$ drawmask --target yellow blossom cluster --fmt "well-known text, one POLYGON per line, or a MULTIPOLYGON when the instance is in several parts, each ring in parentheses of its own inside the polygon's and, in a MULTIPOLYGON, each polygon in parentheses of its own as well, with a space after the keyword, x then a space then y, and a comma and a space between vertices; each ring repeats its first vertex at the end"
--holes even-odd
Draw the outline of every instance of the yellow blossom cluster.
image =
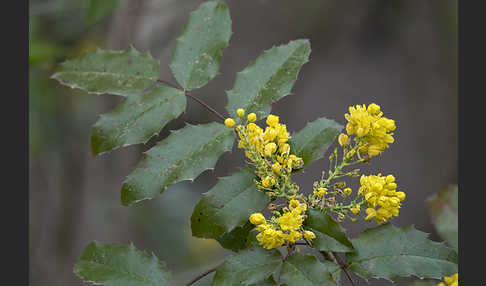
POLYGON ((256 237, 258 241, 262 244, 265 249, 270 249, 282 246, 285 243, 294 243, 303 237, 308 240, 311 240, 316 237, 314 233, 306 230, 302 230, 302 224, 305 218, 305 212, 307 208, 307 205, 296 200, 292 199, 289 203, 289 206, 283 209, 283 213, 277 218, 275 223, 269 223, 261 213, 255 213, 251 215, 249 219, 252 224, 257 225, 257 229, 259 233, 256 237))
POLYGON ((448 277, 444 277, 445 284, 444 282, 440 282, 437 286, 458 286, 458 273, 455 274, 448 277))
MULTIPOLYGON (((290 145, 287 143, 290 137, 285 124, 279 123, 279 117, 271 114, 267 117, 266 122, 267 126, 263 129, 254 123, 257 119, 255 113, 248 114, 246 124, 236 126, 236 130, 239 137, 238 148, 245 149, 245 155, 253 164, 263 166, 269 166, 269 172, 262 172, 260 184, 265 188, 271 188, 278 180, 278 176, 286 176, 294 169, 302 168, 304 163, 302 158, 290 153, 290 145)), ((228 128, 234 127, 234 120, 229 118, 224 122, 228 128)), ((244 109, 238 109, 237 112, 238 117, 243 118, 245 113, 244 109)))
MULTIPOLYGON (((389 147, 389 144, 394 143, 393 133, 390 132, 396 129, 394 120, 383 117, 382 118, 383 112, 380 111, 380 106, 373 103, 367 107, 364 105, 349 106, 349 114, 345 113, 345 117, 348 122, 346 125, 346 131, 348 136, 356 135, 355 141, 357 142, 359 147, 358 151, 362 154, 367 153, 371 157, 379 155, 384 149, 389 147)), ((339 141, 340 145, 342 146, 349 142, 347 136, 340 136, 339 141)))
POLYGON ((361 185, 358 191, 358 195, 364 196, 368 206, 366 210, 367 216, 364 220, 374 219, 379 224, 383 223, 390 219, 394 216, 398 216, 401 203, 406 197, 405 192, 396 192, 397 185, 395 182, 395 177, 391 175, 384 177, 380 174, 376 175, 372 175, 368 176, 362 175, 360 179, 360 183, 361 185))

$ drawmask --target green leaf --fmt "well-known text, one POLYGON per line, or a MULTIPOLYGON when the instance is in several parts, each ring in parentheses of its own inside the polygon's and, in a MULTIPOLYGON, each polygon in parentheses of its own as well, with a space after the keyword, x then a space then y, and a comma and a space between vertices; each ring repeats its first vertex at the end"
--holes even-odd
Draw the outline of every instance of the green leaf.
POLYGON ((217 268, 213 281, 213 286, 221 286, 219 285, 229 286, 252 285, 263 281, 275 272, 281 263, 281 253, 277 250, 266 250, 260 247, 242 251, 236 255, 229 257, 222 265, 217 268))
POLYGON ((289 94, 297 78, 298 73, 303 64, 307 63, 311 51, 309 40, 294 40, 285 45, 278 46, 265 51, 253 62, 242 71, 237 74, 236 80, 233 89, 227 92, 228 98, 228 104, 226 108, 228 112, 232 117, 236 117, 236 110, 239 108, 244 108, 247 114, 253 112, 257 114, 258 118, 265 118, 270 112, 272 103, 277 101, 289 94))
POLYGON ((451 185, 439 192, 439 193, 428 199, 428 205, 432 220, 433 223, 439 235, 452 247, 458 252, 458 185, 451 185))
POLYGON ((127 245, 104 243, 94 241, 86 246, 80 258, 74 267, 74 273, 86 282, 94 284, 110 286, 160 286, 169 285, 171 274, 163 263, 159 262, 158 258, 154 254, 149 254, 144 251, 137 250, 133 244, 127 245))
POLYGON ((122 204, 126 206, 144 200, 153 198, 164 191, 170 185, 185 180, 194 180, 199 174, 208 169, 213 169, 219 157, 225 152, 230 151, 233 145, 235 136, 234 131, 219 123, 214 122, 206 124, 196 125, 187 124, 187 126, 174 132, 155 146, 146 152, 136 168, 127 178, 124 182, 121 192, 121 198, 122 204))
POLYGON ((119 0, 89 0, 89 4, 88 8, 87 19, 90 24, 94 24, 103 18, 111 12, 117 4, 119 0))
POLYGON ((342 125, 332 120, 324 118, 320 118, 312 122, 309 122, 305 127, 291 136, 290 143, 292 152, 304 160, 304 165, 306 166, 313 162, 322 158, 329 147, 334 141, 336 137, 344 127, 342 125))
POLYGON ((153 136, 158 134, 167 123, 181 115, 186 108, 186 98, 183 92, 173 88, 167 87, 156 87, 150 91, 141 95, 130 95, 110 113, 101 115, 98 121, 93 125, 91 140, 92 151, 94 155, 98 155, 108 151, 134 144, 145 143, 153 136))
POLYGON ((313 231, 316 235, 316 238, 312 240, 312 246, 320 251, 349 252, 353 251, 353 245, 348 239, 344 229, 328 214, 317 209, 309 209, 307 214, 308 216, 304 223, 306 229, 313 231))
POLYGON ((280 276, 280 281, 289 286, 316 286, 337 285, 337 282, 333 273, 340 271, 340 268, 336 265, 328 261, 319 261, 315 256, 298 253, 292 253, 283 264, 280 276))
POLYGON ((231 35, 231 20, 228 7, 225 3, 216 1, 209 1, 200 5, 197 10, 193 11, 183 32, 177 40, 173 57, 170 67, 178 83, 186 90, 190 90, 202 87, 217 75, 220 65, 222 54, 222 49, 227 46, 231 35))
POLYGON ((352 262, 350 269, 365 279, 372 278, 383 278, 393 281, 399 277, 408 277, 413 275, 422 278, 428 278, 439 279, 442 277, 451 275, 458 272, 457 255, 453 250, 441 243, 435 242, 427 239, 428 234, 417 230, 412 226, 401 228, 397 228, 390 224, 386 224, 367 230, 358 235, 352 242, 356 252, 346 254, 348 258, 352 262))
POLYGON ((223 234, 215 239, 218 241, 223 248, 229 249, 235 252, 249 248, 250 249, 248 236, 249 236, 252 229, 254 229, 254 225, 252 225, 249 221, 242 226, 235 227, 232 231, 223 234))
POLYGON ((149 53, 145 54, 138 52, 135 48, 131 47, 123 51, 106 51, 99 49, 94 52, 89 52, 77 58, 63 62, 52 76, 52 78, 57 80, 61 83, 72 88, 77 88, 93 94, 102 94, 106 93, 126 96, 134 94, 138 94, 153 84, 158 79, 160 71, 160 63, 152 57, 149 53))
POLYGON ((255 176, 252 170, 248 168, 244 168, 227 177, 220 178, 216 185, 207 192, 203 194, 203 198, 195 207, 191 219, 191 227, 193 236, 204 238, 216 238, 231 231, 237 227, 242 226, 247 223, 250 215, 255 212, 261 212, 269 204, 270 200, 264 193, 257 190, 253 181, 255 176))

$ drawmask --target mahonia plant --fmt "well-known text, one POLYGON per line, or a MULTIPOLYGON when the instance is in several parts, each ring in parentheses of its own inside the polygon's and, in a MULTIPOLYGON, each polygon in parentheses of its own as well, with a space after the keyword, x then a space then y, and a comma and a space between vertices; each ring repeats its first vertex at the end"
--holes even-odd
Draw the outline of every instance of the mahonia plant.
MULTIPOLYGON (((144 153, 136 168, 125 179, 121 188, 121 203, 126 207, 160 195, 171 185, 184 180, 193 180, 206 169, 213 169, 219 157, 232 149, 235 141, 246 157, 247 165, 228 176, 219 179, 194 208, 190 221, 193 237, 217 240, 222 247, 236 252, 218 266, 189 281, 186 285, 193 284, 206 275, 215 272, 211 285, 335 285, 340 283, 342 272, 354 284, 351 272, 365 279, 381 278, 393 281, 400 277, 415 276, 420 278, 443 279, 450 285, 457 285, 457 252, 444 244, 428 240, 428 235, 412 227, 396 227, 388 222, 398 214, 407 195, 397 187, 397 179, 392 173, 364 174, 356 166, 360 164, 369 164, 394 143, 395 120, 385 117, 379 105, 374 103, 351 106, 344 116, 346 126, 324 117, 317 119, 291 135, 277 115, 270 114, 273 103, 289 94, 301 68, 308 61, 311 50, 309 40, 301 39, 268 49, 236 76, 233 89, 227 92, 229 116, 224 116, 190 92, 204 86, 218 74, 223 50, 228 45, 231 35, 231 20, 227 4, 217 1, 207 1, 200 5, 191 15, 182 34, 177 39, 170 67, 178 85, 159 79, 160 63, 148 53, 142 53, 131 47, 123 51, 94 51, 62 63, 52 76, 62 84, 94 94, 113 94, 126 98, 109 113, 101 115, 92 128, 91 147, 95 156, 129 145, 145 143, 167 124, 185 111, 188 98, 202 105, 222 121, 195 125, 189 124, 171 134, 144 153), (323 157, 335 140, 337 145, 329 155, 329 168, 314 182, 312 190, 303 190, 292 180, 292 176, 323 157), (353 238, 349 237, 340 223, 348 219, 354 222, 373 220, 377 224, 353 238), (360 187, 356 190, 348 187, 346 179, 359 178, 360 187), (262 119, 267 126, 260 126, 262 119)), ((73 271, 86 282, 107 285, 170 285, 171 275, 165 264, 152 254, 136 249, 133 244, 124 245, 94 241, 87 245, 73 271)))

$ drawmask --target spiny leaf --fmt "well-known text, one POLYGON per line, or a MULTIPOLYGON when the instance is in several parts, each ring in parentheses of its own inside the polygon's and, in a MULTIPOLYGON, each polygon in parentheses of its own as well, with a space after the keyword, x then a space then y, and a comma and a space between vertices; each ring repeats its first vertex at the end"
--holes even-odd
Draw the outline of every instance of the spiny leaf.
POLYGON ((218 159, 223 153, 231 150, 235 136, 233 130, 228 128, 222 124, 214 122, 209 124, 193 125, 188 124, 184 128, 174 132, 155 146, 146 152, 136 168, 127 178, 124 182, 121 192, 121 200, 123 205, 130 205, 139 201, 153 198, 164 191, 170 185, 185 180, 192 180, 205 170, 214 168, 218 159))
POLYGON ((250 248, 248 242, 249 242, 248 238, 252 229, 254 229, 254 224, 253 226, 248 220, 243 226, 239 226, 235 228, 231 231, 223 234, 220 236, 215 238, 220 244, 224 248, 232 250, 233 252, 237 252, 245 249, 250 248))
POLYGON ((280 281, 288 286, 316 286, 337 285, 338 279, 339 275, 333 275, 334 273, 339 274, 340 268, 336 265, 327 261, 319 261, 315 256, 298 253, 293 253, 287 258, 282 267, 280 277, 280 281))
POLYGON ((236 117, 236 111, 239 107, 245 109, 248 114, 252 112, 256 113, 259 119, 265 117, 271 112, 271 104, 279 100, 289 94, 297 78, 298 73, 303 64, 307 63, 310 53, 310 44, 308 40, 294 40, 285 45, 278 46, 265 51, 253 62, 242 71, 237 74, 236 80, 233 89, 227 92, 228 98, 228 104, 226 108, 228 112, 232 117, 236 117))
POLYGON ((112 286, 163 286, 168 285, 171 275, 165 265, 160 262, 156 256, 136 249, 133 244, 127 245, 104 243, 95 241, 86 246, 80 258, 74 267, 74 273, 86 282, 99 285, 112 286))
POLYGON ((304 165, 306 166, 313 162, 322 158, 329 147, 334 141, 337 135, 343 129, 342 125, 332 120, 324 118, 320 118, 312 122, 309 122, 305 127, 291 136, 290 143, 293 152, 304 160, 304 165))
POLYGON ((145 143, 153 136, 159 133, 166 124, 173 119, 177 118, 186 109, 186 98, 183 92, 173 88, 167 87, 156 87, 150 91, 141 95, 130 95, 109 114, 101 115, 99 120, 94 124, 91 137, 92 153, 96 155, 122 147, 134 144, 145 143))
POLYGON ((216 273, 213 279, 213 286, 221 286, 219 285, 230 286, 251 285, 265 280, 274 273, 281 263, 281 254, 276 250, 266 250, 260 247, 242 251, 235 255, 228 258, 222 265, 217 268, 216 273))
POLYGON ((197 10, 192 12, 184 31, 178 39, 176 45, 172 61, 170 67, 178 83, 186 90, 190 90, 202 87, 217 75, 220 65, 222 53, 222 49, 227 46, 231 35, 231 20, 228 8, 225 3, 216 1, 209 1, 200 5, 197 10))
POLYGON ((99 49, 94 52, 89 52, 77 58, 63 62, 52 76, 52 78, 57 80, 62 84, 66 85, 72 88, 78 88, 93 94, 102 94, 106 93, 126 96, 134 94, 138 94, 153 84, 159 76, 160 70, 160 63, 149 54, 145 54, 138 52, 134 47, 130 47, 123 51, 106 51, 99 49))
POLYGON ((191 219, 191 227, 193 236, 204 238, 216 238, 226 233, 230 232, 237 227, 242 226, 248 221, 250 215, 255 212, 261 212, 268 204, 270 200, 264 193, 257 190, 252 179, 256 177, 250 168, 244 168, 227 177, 220 178, 216 185, 207 192, 203 194, 203 198, 195 207, 191 219))
POLYGON ((417 230, 412 226, 401 228, 397 228, 390 224, 385 224, 365 231, 352 240, 356 252, 346 254, 348 258, 352 263, 350 269, 365 279, 372 278, 383 278, 393 281, 399 277, 406 277, 414 275, 420 278, 430 278, 439 279, 442 277, 451 275, 458 272, 457 259, 457 254, 442 243, 438 243, 427 239, 428 234, 417 230))
POLYGON ((318 250, 323 251, 348 252, 353 251, 353 245, 348 239, 344 229, 328 214, 317 209, 308 209, 308 216, 304 223, 305 227, 316 234, 316 238, 312 240, 312 246, 318 250))
POLYGON ((428 199, 428 205, 430 213, 431 213, 432 221, 440 236, 452 247, 458 252, 458 185, 451 185, 439 192, 439 193, 428 199))

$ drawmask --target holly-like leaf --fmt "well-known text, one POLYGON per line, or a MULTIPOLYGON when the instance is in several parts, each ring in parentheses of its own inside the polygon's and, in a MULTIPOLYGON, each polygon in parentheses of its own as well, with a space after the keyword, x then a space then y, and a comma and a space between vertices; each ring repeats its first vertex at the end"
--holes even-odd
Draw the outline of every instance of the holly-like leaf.
POLYGON ((266 250, 260 247, 242 251, 235 255, 228 258, 222 265, 217 268, 213 281, 213 286, 218 286, 222 285, 227 286, 233 286, 250 285, 262 282, 272 275, 277 269, 280 266, 282 257, 278 250, 266 250))
POLYGON ((344 127, 342 125, 332 120, 324 118, 320 118, 312 122, 309 122, 305 127, 292 135, 290 141, 291 148, 292 152, 304 160, 304 166, 306 166, 313 162, 322 158, 329 147, 334 141, 336 137, 344 127))
POLYGON ((231 20, 228 7, 225 3, 216 1, 207 1, 200 5, 197 10, 193 11, 183 32, 177 40, 173 57, 170 67, 178 83, 186 90, 192 90, 203 86, 216 76, 219 70, 222 54, 222 49, 227 46, 232 33, 231 28, 231 20))
POLYGON ((401 228, 397 228, 390 224, 386 224, 367 230, 358 235, 352 242, 355 248, 355 252, 345 254, 352 263, 350 269, 357 274, 366 279, 371 278, 383 278, 393 281, 399 277, 416 276, 420 278, 428 278, 439 279, 442 277, 451 275, 458 272, 457 257, 455 251, 441 243, 435 242, 427 239, 428 234, 417 230, 412 226, 401 228))
POLYGON ((149 254, 144 251, 137 250, 133 244, 127 245, 104 243, 95 241, 86 246, 81 256, 74 267, 74 273, 86 282, 99 285, 112 286, 163 286, 168 285, 171 275, 165 265, 159 261, 157 257, 153 254, 149 254))
POLYGON ((338 280, 340 269, 338 266, 328 261, 319 261, 315 256, 298 253, 292 253, 283 264, 280 275, 280 279, 281 283, 290 286, 316 286, 337 285, 338 280))
POLYGON ((185 180, 194 180, 199 174, 208 169, 213 169, 218 159, 223 153, 231 150, 235 136, 233 130, 228 128, 222 124, 214 122, 209 124, 193 125, 187 124, 187 126, 174 132, 155 146, 146 152, 136 168, 127 178, 124 182, 121 192, 121 200, 123 205, 130 205, 139 201, 153 198, 164 191, 170 185, 185 180))
POLYGON ((176 118, 183 113, 186 107, 186 98, 183 92, 173 88, 159 86, 142 95, 130 95, 110 113, 101 115, 98 121, 93 126, 91 139, 92 153, 96 155, 122 147, 134 144, 145 143, 153 136, 159 133, 168 122, 176 118))
POLYGON ((159 61, 154 59, 149 53, 139 53, 134 47, 130 47, 123 51, 106 51, 99 49, 94 52, 89 52, 77 58, 63 62, 52 76, 52 78, 57 80, 61 83, 72 88, 77 88, 93 94, 102 94, 106 93, 126 96, 140 93, 145 89, 149 87, 158 79, 160 71, 160 65, 159 61))
POLYGON ((353 251, 353 245, 348 239, 344 229, 328 214, 317 209, 308 209, 308 216, 304 223, 306 229, 313 231, 316 235, 316 238, 312 240, 312 246, 318 250, 323 251, 345 252, 349 252, 353 251))
POLYGON ((235 228, 231 231, 223 234, 215 239, 218 241, 223 248, 229 249, 235 252, 249 248, 250 248, 249 244, 249 240, 248 238, 251 231, 255 227, 248 220, 243 226, 239 226, 235 228))
POLYGON ((191 227, 193 236, 204 238, 216 238, 226 233, 230 232, 237 227, 243 226, 248 220, 250 215, 255 212, 261 212, 268 204, 270 200, 264 193, 257 190, 253 181, 255 176, 251 169, 244 168, 227 177, 220 178, 216 185, 207 192, 203 194, 203 198, 195 207, 191 219, 191 227))
POLYGON ((428 199, 428 205, 432 220, 433 223, 439 235, 452 247, 458 252, 458 185, 451 185, 439 192, 439 193, 428 199))
POLYGON ((248 114, 252 112, 256 113, 259 119, 265 117, 271 112, 271 104, 290 94, 290 92, 297 78, 298 73, 303 64, 307 63, 311 51, 309 40, 294 40, 285 45, 278 46, 265 51, 253 62, 242 71, 237 74, 236 80, 233 89, 227 92, 228 98, 228 104, 226 108, 228 112, 232 117, 236 117, 236 111, 239 107, 245 109, 248 114))

